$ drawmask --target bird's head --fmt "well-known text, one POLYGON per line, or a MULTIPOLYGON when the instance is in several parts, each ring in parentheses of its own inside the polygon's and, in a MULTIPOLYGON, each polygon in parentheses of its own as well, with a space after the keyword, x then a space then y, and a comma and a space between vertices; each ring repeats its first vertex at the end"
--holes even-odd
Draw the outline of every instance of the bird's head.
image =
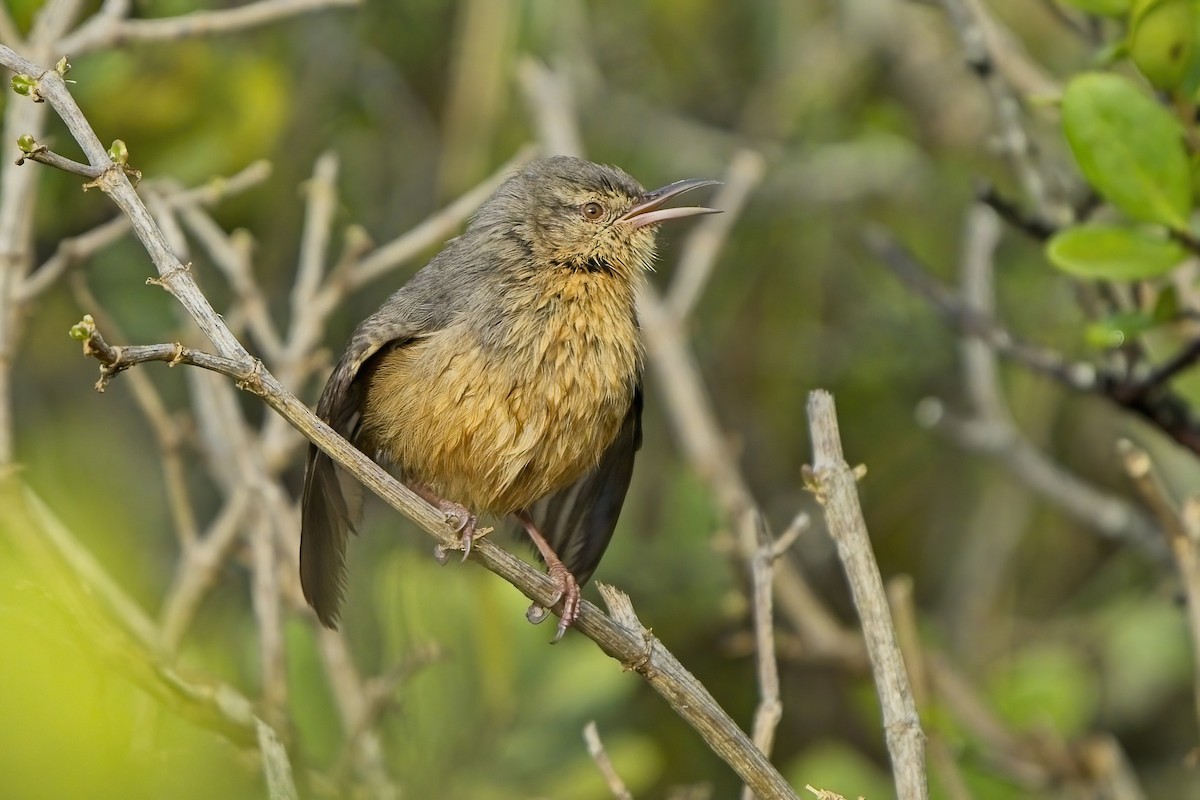
POLYGON ((691 189, 719 183, 711 180, 681 180, 649 192, 623 170, 571 157, 562 156, 534 161, 500 187, 478 212, 473 225, 484 226, 519 238, 532 254, 534 263, 550 268, 606 272, 631 280, 652 264, 655 252, 654 233, 663 221, 719 211, 715 209, 699 207, 665 207, 670 200, 691 189))

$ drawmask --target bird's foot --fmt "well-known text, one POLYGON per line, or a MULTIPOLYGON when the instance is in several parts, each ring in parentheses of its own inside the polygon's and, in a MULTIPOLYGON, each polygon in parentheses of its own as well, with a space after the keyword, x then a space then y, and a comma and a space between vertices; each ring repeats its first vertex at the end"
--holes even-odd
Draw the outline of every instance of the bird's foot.
POLYGON ((554 581, 555 593, 548 607, 536 602, 530 606, 526 613, 527 620, 535 625, 541 622, 548 616, 549 608, 561 603, 560 618, 555 637, 551 640, 552 644, 561 640, 567 629, 578 619, 580 612, 580 587, 574 576, 566 567, 540 532, 528 512, 518 512, 516 515, 523 525, 547 567, 550 578, 554 581))
POLYGON ((493 531, 492 527, 477 528, 478 517, 462 505, 451 501, 438 499, 434 504, 445 516, 445 521, 450 524, 454 524, 459 537, 458 542, 453 545, 438 544, 435 548, 435 557, 440 564, 444 565, 448 560, 448 555, 451 550, 462 550, 463 554, 461 559, 464 563, 469 556, 474 541, 493 531))
MULTIPOLYGON (((567 629, 579 618, 581 595, 577 581, 561 562, 556 562, 547 566, 549 574, 555 585, 555 594, 550 605, 562 604, 558 626, 552 644, 561 640, 567 629)), ((549 613, 549 608, 533 602, 525 614, 530 623, 537 624, 545 620, 549 613)))

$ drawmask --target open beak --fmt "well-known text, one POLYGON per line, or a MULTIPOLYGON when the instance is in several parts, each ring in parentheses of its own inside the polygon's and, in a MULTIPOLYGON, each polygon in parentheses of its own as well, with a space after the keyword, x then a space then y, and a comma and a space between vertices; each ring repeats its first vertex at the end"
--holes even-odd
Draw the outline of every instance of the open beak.
POLYGON ((668 220, 703 214, 722 213, 719 209, 703 207, 682 207, 662 208, 665 204, 675 197, 693 189, 706 186, 719 185, 720 181, 701 179, 687 179, 674 182, 658 189, 645 193, 637 204, 617 220, 629 223, 635 228, 656 224, 668 220))

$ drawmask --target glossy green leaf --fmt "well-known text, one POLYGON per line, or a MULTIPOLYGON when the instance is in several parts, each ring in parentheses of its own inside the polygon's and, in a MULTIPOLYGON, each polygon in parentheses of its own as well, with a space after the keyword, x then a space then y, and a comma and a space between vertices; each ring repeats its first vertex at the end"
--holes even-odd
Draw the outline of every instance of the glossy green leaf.
POLYGON ((1111 203, 1132 218, 1166 225, 1174 229, 1185 229, 1192 204, 1190 169, 1179 125, 1169 112, 1121 76, 1099 73, 1086 73, 1071 81, 1064 94, 1062 106, 1064 131, 1075 157, 1088 181, 1111 203))
POLYGON ((1131 0, 1065 0, 1066 3, 1088 13, 1103 16, 1123 16, 1130 10, 1131 0))
POLYGON ((1047 245, 1047 256, 1055 266, 1067 273, 1081 278, 1126 281, 1154 278, 1168 272, 1185 259, 1186 253, 1182 246, 1166 238, 1132 228, 1112 225, 1089 225, 1069 228, 1055 235, 1047 245))

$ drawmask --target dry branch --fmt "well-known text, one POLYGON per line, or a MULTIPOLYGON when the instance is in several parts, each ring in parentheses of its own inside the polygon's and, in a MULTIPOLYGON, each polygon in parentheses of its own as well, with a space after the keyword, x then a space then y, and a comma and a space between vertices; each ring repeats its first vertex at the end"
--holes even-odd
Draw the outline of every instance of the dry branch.
POLYGON ((858 499, 855 475, 844 459, 833 399, 827 392, 819 390, 810 394, 807 410, 813 445, 813 462, 807 473, 811 488, 824 509, 827 526, 835 543, 849 582, 855 606, 858 612, 881 706, 886 740, 891 759, 898 798, 902 800, 925 800, 928 796, 925 766, 924 737, 893 625, 887 599, 858 499))

